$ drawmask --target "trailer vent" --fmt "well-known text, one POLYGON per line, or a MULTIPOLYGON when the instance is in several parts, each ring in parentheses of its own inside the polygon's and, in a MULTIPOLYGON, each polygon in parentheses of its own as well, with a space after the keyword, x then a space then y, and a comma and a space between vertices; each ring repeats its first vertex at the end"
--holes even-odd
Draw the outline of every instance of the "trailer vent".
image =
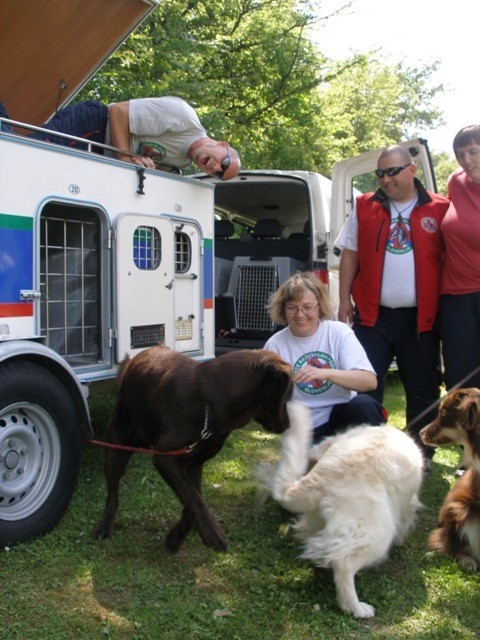
POLYGON ((178 319, 175 324, 175 341, 184 340, 191 340, 193 337, 193 323, 191 319, 178 319))
POLYGON ((130 333, 131 349, 145 348, 161 344, 165 344, 165 324, 158 324, 156 325, 134 326, 130 327, 130 333))

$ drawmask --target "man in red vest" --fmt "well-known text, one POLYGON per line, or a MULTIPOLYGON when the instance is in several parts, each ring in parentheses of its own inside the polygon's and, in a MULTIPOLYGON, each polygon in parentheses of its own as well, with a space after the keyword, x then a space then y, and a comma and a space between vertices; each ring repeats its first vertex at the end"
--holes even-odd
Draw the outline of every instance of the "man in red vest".
POLYGON ((424 452, 427 470, 435 449, 425 447, 418 436, 420 429, 432 420, 437 412, 435 407, 416 419, 439 398, 440 374, 440 344, 436 321, 438 308, 440 280, 444 249, 440 226, 449 204, 447 199, 426 190, 416 176, 416 167, 407 149, 399 145, 394 145, 383 150, 379 157, 376 171, 379 187, 376 192, 364 194, 357 198, 355 211, 349 216, 336 242, 342 250, 340 266, 340 295, 339 320, 351 324, 378 376, 378 388, 369 394, 382 403, 385 389, 386 375, 394 358, 405 390, 407 406, 406 417, 411 433, 424 452))

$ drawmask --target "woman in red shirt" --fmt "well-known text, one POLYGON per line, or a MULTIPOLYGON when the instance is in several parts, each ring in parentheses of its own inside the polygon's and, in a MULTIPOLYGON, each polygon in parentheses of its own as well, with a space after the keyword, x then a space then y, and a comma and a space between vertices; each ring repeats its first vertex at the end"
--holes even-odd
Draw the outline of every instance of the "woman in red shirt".
POLYGON ((451 175, 448 182, 448 194, 451 204, 442 222, 441 226, 446 248, 445 261, 441 284, 440 317, 443 356, 445 369, 445 381, 448 389, 459 383, 464 387, 480 387, 480 125, 471 125, 460 130, 456 135, 453 142, 453 149, 460 168, 451 175))

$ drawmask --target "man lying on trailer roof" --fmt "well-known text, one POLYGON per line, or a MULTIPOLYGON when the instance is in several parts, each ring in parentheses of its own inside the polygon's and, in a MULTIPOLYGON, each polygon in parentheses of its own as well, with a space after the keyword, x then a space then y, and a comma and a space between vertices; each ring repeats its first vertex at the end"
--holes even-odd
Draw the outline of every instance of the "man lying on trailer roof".
MULTIPOLYGON (((135 155, 118 153, 117 158, 148 168, 172 171, 186 168, 193 162, 202 171, 221 180, 227 180, 236 176, 242 166, 238 152, 225 141, 216 141, 208 136, 194 109, 181 98, 170 96, 165 97, 133 99, 108 105, 92 100, 77 103, 59 110, 42 128, 79 137, 128 150, 135 155)), ((77 142, 41 132, 35 132, 27 136, 66 146, 80 146, 77 142)), ((9 118, 6 108, 0 100, 0 116, 9 118)), ((13 131, 8 124, 2 123, 2 130, 13 131)))

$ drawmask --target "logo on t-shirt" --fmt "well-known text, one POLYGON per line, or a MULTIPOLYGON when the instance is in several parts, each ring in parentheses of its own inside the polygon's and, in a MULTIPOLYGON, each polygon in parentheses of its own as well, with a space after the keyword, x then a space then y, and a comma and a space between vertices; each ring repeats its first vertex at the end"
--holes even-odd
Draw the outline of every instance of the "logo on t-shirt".
POLYGON ((154 162, 159 161, 165 158, 166 154, 166 150, 161 144, 154 142, 148 142, 144 141, 139 143, 136 151, 139 156, 151 158, 154 162))
POLYGON ((412 238, 410 220, 399 215, 397 218, 392 219, 388 237, 386 250, 394 254, 403 254, 411 251, 413 247, 412 242, 412 238))
MULTIPOLYGON (((323 352, 317 351, 313 352, 307 353, 298 359, 293 368, 294 374, 303 367, 308 365, 322 369, 329 369, 336 368, 335 362, 331 356, 323 352)), ((307 383, 296 383, 299 390, 307 394, 314 395, 327 391, 332 385, 332 381, 326 381, 317 380, 307 383)))

